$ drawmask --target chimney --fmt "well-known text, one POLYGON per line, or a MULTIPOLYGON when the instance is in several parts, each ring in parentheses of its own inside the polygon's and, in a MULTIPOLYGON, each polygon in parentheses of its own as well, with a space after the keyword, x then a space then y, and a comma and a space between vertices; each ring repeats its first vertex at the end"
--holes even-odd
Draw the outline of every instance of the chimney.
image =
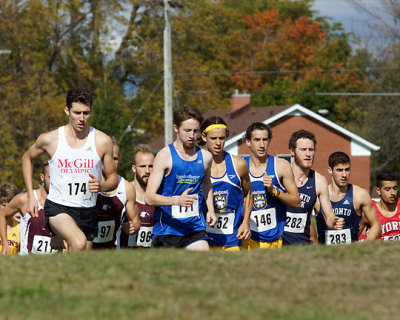
POLYGON ((238 90, 236 89, 234 94, 231 97, 231 107, 230 111, 231 113, 231 117, 235 117, 243 111, 250 107, 250 101, 251 95, 247 93, 240 94, 238 90))

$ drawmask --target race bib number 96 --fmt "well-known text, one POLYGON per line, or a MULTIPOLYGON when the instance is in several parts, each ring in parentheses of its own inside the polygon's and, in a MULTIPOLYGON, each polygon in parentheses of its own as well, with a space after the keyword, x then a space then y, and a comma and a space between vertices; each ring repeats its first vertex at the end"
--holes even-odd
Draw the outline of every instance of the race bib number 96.
POLYGON ((235 213, 233 212, 229 212, 231 213, 215 213, 217 220, 217 222, 213 227, 207 226, 206 231, 210 233, 217 234, 227 234, 225 235, 233 234, 234 226, 235 213))
POLYGON ((196 196, 191 206, 187 207, 182 207, 178 205, 173 205, 171 208, 172 218, 177 219, 189 218, 190 217, 199 216, 199 207, 198 194, 193 194, 196 196))
POLYGON ((62 186, 62 197, 64 201, 69 200, 86 200, 90 199, 92 194, 89 190, 88 184, 89 178, 87 179, 64 179, 62 186))
POLYGON ((268 209, 260 210, 251 212, 250 223, 250 227, 251 231, 260 232, 266 231, 275 228, 277 224, 276 219, 276 212, 275 208, 270 208, 268 209))
POLYGON ((129 235, 128 242, 128 247, 150 247, 152 238, 153 227, 146 227, 142 226, 137 233, 133 235, 129 235))
POLYGON ((351 236, 350 229, 346 228, 348 229, 338 230, 326 230, 325 233, 325 240, 327 245, 346 244, 350 244, 351 242, 351 236))

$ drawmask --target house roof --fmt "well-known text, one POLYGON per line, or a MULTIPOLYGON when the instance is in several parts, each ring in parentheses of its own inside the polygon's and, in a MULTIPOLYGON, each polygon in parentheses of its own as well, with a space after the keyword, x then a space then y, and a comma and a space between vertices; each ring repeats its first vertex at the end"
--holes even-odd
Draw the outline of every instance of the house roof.
MULTIPOLYGON (((306 108, 298 104, 290 106, 255 108, 249 108, 250 111, 244 110, 242 116, 235 120, 239 126, 235 131, 237 133, 231 135, 231 138, 226 141, 225 148, 227 148, 238 141, 243 138, 246 129, 248 125, 255 121, 259 121, 266 124, 270 124, 286 116, 308 116, 343 134, 367 149, 376 151, 380 149, 380 147, 370 142, 333 122, 306 108), (259 111, 258 109, 263 109, 259 111)), ((228 126, 231 130, 233 123, 228 123, 228 126)), ((226 122, 228 117, 223 117, 226 122)), ((228 114, 229 110, 227 110, 228 114)))
MULTIPOLYGON (((260 107, 254 108, 248 105, 240 109, 239 111, 232 113, 230 109, 216 110, 209 110, 203 115, 205 119, 211 116, 219 116, 226 121, 230 131, 230 139, 227 140, 225 144, 225 149, 229 149, 229 147, 235 144, 241 139, 242 139, 248 126, 252 123, 258 121, 266 124, 270 124, 286 116, 307 116, 316 120, 348 137, 366 149, 377 151, 380 147, 370 142, 316 113, 298 104, 294 104, 296 105, 284 106, 260 107)), ((150 146, 155 150, 161 150, 164 146, 164 137, 162 136, 150 143, 150 146)))

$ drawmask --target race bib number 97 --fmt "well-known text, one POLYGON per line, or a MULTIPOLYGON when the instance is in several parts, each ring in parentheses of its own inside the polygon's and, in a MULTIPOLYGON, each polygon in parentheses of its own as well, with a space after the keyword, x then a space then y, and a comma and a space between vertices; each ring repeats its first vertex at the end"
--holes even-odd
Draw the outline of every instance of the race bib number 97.
POLYGON ((347 244, 351 244, 351 236, 350 229, 346 228, 348 229, 338 230, 326 230, 325 233, 325 241, 327 245, 347 244))
POLYGON ((251 212, 250 223, 250 227, 251 231, 260 232, 266 231, 272 229, 273 229, 277 226, 276 217, 276 212, 275 208, 271 208, 267 209, 261 210, 251 212))
POLYGON ((63 180, 62 189, 62 197, 64 201, 71 200, 86 200, 90 199, 92 194, 89 190, 88 184, 89 178, 87 179, 65 179, 63 180))
POLYGON ((172 217, 172 218, 177 219, 189 218, 190 217, 199 216, 199 209, 198 194, 193 194, 196 196, 191 206, 187 207, 182 207, 178 205, 174 205, 171 207, 172 217))
POLYGON ((113 240, 115 227, 115 220, 111 220, 107 221, 99 221, 98 224, 98 232, 97 237, 92 241, 95 243, 103 243, 108 242, 113 240))
POLYGON ((217 234, 227 234, 225 235, 233 234, 234 226, 235 213, 233 212, 229 212, 231 213, 215 213, 217 220, 217 222, 213 227, 207 226, 206 231, 210 233, 217 234))

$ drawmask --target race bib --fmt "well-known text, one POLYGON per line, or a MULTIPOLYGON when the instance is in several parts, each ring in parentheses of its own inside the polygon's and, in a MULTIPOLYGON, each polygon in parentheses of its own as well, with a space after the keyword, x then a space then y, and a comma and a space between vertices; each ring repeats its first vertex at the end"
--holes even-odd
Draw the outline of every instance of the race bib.
POLYGON ((285 225, 284 230, 285 232, 296 233, 304 233, 305 228, 307 220, 307 213, 299 213, 287 212, 286 224, 285 225))
POLYGON ((196 197, 190 207, 182 207, 178 205, 174 205, 171 207, 172 217, 172 218, 177 219, 189 218, 190 217, 199 216, 199 209, 198 194, 194 194, 196 197))
POLYGON ((114 233, 115 227, 115 220, 110 220, 108 221, 99 221, 98 224, 98 233, 97 237, 92 241, 95 243, 103 243, 108 242, 113 240, 114 233))
POLYGON ((270 208, 268 209, 260 210, 251 212, 250 223, 250 227, 251 231, 254 231, 259 233, 265 231, 272 229, 273 229, 277 226, 276 217, 276 212, 275 208, 270 208))
POLYGON ((234 228, 235 213, 233 212, 230 212, 226 213, 215 213, 216 219, 217 217, 217 222, 213 227, 209 226, 207 226, 206 231, 215 234, 224 234, 226 235, 233 234, 234 228))
POLYGON ((80 179, 64 179, 62 183, 62 198, 64 201, 73 200, 87 200, 91 198, 92 194, 89 190, 88 181, 89 183, 89 178, 82 178, 80 179))
POLYGON ((400 234, 393 236, 384 236, 383 239, 385 241, 399 241, 400 239, 400 234))
POLYGON ((50 243, 51 241, 51 237, 44 236, 34 235, 31 253, 36 254, 46 254, 54 252, 57 252, 57 250, 52 250, 50 243))
POLYGON ((325 241, 327 245, 346 244, 350 244, 351 242, 351 235, 350 230, 348 227, 347 229, 339 230, 326 230, 325 233, 325 241))
POLYGON ((150 247, 152 238, 153 227, 141 227, 137 233, 133 235, 129 235, 128 242, 128 247, 150 247))

